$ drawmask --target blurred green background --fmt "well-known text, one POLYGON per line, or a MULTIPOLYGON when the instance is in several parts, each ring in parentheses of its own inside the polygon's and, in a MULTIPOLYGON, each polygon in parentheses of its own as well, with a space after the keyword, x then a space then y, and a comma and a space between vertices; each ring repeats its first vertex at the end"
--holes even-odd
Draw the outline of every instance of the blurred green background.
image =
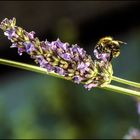
MULTIPOLYGON (((82 85, 78 85, 71 82, 49 76, 23 70, 2 65, 0 65, 0 138, 34 138, 38 139, 53 138, 68 138, 72 139, 85 138, 110 138, 123 138, 130 128, 133 127, 139 128, 139 117, 137 113, 137 108, 135 99, 129 96, 100 89, 94 89, 88 92, 82 85)), ((140 61, 139 63, 140 57, 140 2, 122 1, 71 1, 20 1, 0 1, 0 21, 7 17, 8 18, 16 17, 18 25, 29 31, 35 31, 40 40, 47 40, 51 41, 55 40, 59 37, 62 42, 68 42, 72 44, 77 44, 84 48, 89 54, 93 55, 93 49, 96 43, 101 37, 108 36, 112 36, 116 39, 127 42, 127 45, 122 47, 120 57, 114 60, 113 63, 114 75, 126 79, 138 82, 140 82, 140 61)), ((35 64, 26 53, 21 56, 19 56, 16 49, 10 49, 11 42, 4 36, 2 31, 0 31, 0 57, 8 59, 31 64, 35 64)))

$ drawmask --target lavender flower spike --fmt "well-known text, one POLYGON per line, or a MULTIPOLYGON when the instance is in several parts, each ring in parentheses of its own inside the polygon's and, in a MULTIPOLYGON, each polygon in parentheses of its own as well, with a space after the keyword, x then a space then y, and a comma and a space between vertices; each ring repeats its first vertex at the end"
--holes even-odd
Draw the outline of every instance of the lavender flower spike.
POLYGON ((108 56, 109 55, 105 54, 98 55, 98 52, 95 51, 95 56, 97 56, 97 59, 101 59, 101 61, 95 60, 93 61, 90 55, 88 55, 84 49, 79 47, 77 44, 73 45, 69 45, 69 43, 65 43, 61 42, 58 38, 56 41, 48 42, 50 41, 41 41, 36 37, 34 37, 35 33, 36 32, 29 32, 29 33, 20 27, 16 26, 16 20, 15 18, 11 19, 10 20, 6 18, 1 22, 0 27, 4 32, 4 33, 12 43, 12 47, 16 47, 18 50, 18 52, 21 56, 23 52, 25 52, 31 56, 39 66, 44 68, 49 72, 53 72, 63 76, 67 79, 79 84, 79 83, 83 83, 85 88, 89 90, 94 87, 98 87, 103 86, 110 83, 113 72, 111 64, 108 60, 108 56))

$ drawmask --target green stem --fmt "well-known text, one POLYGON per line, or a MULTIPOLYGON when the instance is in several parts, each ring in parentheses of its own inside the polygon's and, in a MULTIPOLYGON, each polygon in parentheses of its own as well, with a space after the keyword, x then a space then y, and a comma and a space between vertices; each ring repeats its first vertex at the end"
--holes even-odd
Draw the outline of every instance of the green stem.
POLYGON ((19 62, 9 60, 5 59, 1 59, 0 57, 0 64, 1 64, 14 67, 22 69, 31 71, 44 74, 48 74, 48 75, 60 78, 63 78, 64 80, 64 77, 59 75, 56 73, 52 72, 48 72, 47 69, 32 65, 19 62))
POLYGON ((104 89, 116 92, 128 95, 133 96, 140 97, 140 92, 133 90, 132 90, 125 88, 113 85, 109 84, 111 85, 107 85, 106 87, 101 87, 104 89))
POLYGON ((115 76, 113 76, 112 79, 113 80, 117 82, 121 83, 135 87, 140 88, 140 83, 138 83, 126 80, 115 76))
MULTIPOLYGON (((62 78, 67 80, 69 79, 67 79, 63 76, 61 76, 53 72, 48 72, 45 68, 41 68, 37 66, 34 66, 32 65, 19 62, 11 61, 12 60, 1 59, 0 57, 0 64, 6 65, 14 67, 23 69, 39 73, 46 74, 51 75, 49 76, 54 76, 60 78, 62 78)), ((133 96, 137 96, 140 97, 140 92, 124 88, 112 85, 107 85, 106 87, 102 87, 103 89, 110 90, 112 91, 121 93, 133 96)), ((128 82, 128 86, 130 82, 133 86, 133 83, 134 83, 136 82, 131 82, 131 81, 124 80, 114 76, 116 81, 118 80, 119 83, 121 81, 122 84, 124 81, 127 81, 127 83, 125 82, 126 85, 128 82)))

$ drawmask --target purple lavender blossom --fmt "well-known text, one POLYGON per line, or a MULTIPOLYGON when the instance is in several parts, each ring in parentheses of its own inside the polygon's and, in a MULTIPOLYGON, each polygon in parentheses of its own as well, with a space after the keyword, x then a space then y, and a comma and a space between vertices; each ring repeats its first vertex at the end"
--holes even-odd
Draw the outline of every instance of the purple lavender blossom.
POLYGON ((47 69, 48 72, 50 72, 54 70, 54 68, 51 64, 47 63, 43 66, 42 67, 47 69))
POLYGON ((97 82, 96 84, 94 83, 89 84, 83 86, 89 90, 92 88, 94 88, 98 86, 97 82))
POLYGON ((83 70, 88 71, 88 66, 89 68, 90 64, 89 62, 85 62, 85 63, 82 62, 78 64, 77 69, 81 70, 85 69, 83 70))
POLYGON ((83 48, 77 47, 77 49, 79 53, 81 58, 84 58, 86 54, 86 52, 83 48))
POLYGON ((29 54, 33 52, 34 51, 36 51, 36 49, 33 43, 31 42, 24 42, 23 45, 25 48, 27 53, 29 54))
POLYGON ((83 78, 79 76, 74 76, 73 79, 74 82, 78 84, 83 80, 83 78))
POLYGON ((65 76, 66 73, 64 69, 60 67, 56 66, 55 65, 54 71, 60 75, 65 76))
POLYGON ((17 35, 15 30, 13 29, 8 29, 10 30, 6 30, 4 33, 4 35, 6 35, 10 41, 12 38, 18 38, 18 35, 17 35))
POLYGON ((73 54, 78 53, 78 45, 76 44, 74 45, 72 45, 71 52, 73 52, 73 54))
POLYGON ((11 49, 12 48, 17 48, 18 50, 19 55, 20 55, 24 52, 30 55, 32 59, 34 59, 37 64, 41 67, 45 68, 48 72, 53 72, 65 77, 67 79, 71 80, 76 83, 83 83, 85 88, 89 90, 92 88, 106 84, 110 83, 111 80, 105 80, 106 78, 111 79, 112 74, 113 73, 109 71, 112 70, 111 64, 108 61, 109 54, 105 53, 101 53, 101 54, 95 50, 94 53, 97 59, 99 59, 103 60, 103 62, 93 61, 90 55, 88 55, 84 49, 79 47, 77 44, 73 45, 71 45, 68 43, 64 43, 60 41, 60 38, 55 41, 50 42, 46 40, 47 41, 40 41, 37 37, 33 36, 36 34, 35 33, 34 31, 28 33, 20 27, 16 26, 16 19, 14 18, 10 20, 9 19, 5 19, 1 22, 0 27, 4 32, 4 33, 12 43, 11 49))
POLYGON ((69 53, 64 53, 60 55, 63 59, 67 61, 71 61, 71 54, 69 53))
POLYGON ((96 48, 94 51, 94 54, 96 58, 104 61, 105 62, 107 62, 109 60, 110 56, 110 54, 108 53, 99 53, 96 48))
POLYGON ((35 32, 33 31, 32 31, 26 35, 32 40, 34 39, 35 32))

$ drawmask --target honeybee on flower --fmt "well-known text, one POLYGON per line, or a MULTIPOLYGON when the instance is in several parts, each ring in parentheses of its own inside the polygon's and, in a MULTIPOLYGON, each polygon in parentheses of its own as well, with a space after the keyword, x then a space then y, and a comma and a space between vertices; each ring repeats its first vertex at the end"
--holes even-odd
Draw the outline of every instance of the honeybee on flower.
POLYGON ((99 40, 94 49, 94 54, 97 59, 100 59, 104 61, 109 61, 109 62, 113 59, 111 58, 115 58, 119 56, 120 54, 120 47, 122 44, 126 44, 127 43, 118 40, 114 40, 112 37, 108 36, 109 37, 104 37, 99 40))

